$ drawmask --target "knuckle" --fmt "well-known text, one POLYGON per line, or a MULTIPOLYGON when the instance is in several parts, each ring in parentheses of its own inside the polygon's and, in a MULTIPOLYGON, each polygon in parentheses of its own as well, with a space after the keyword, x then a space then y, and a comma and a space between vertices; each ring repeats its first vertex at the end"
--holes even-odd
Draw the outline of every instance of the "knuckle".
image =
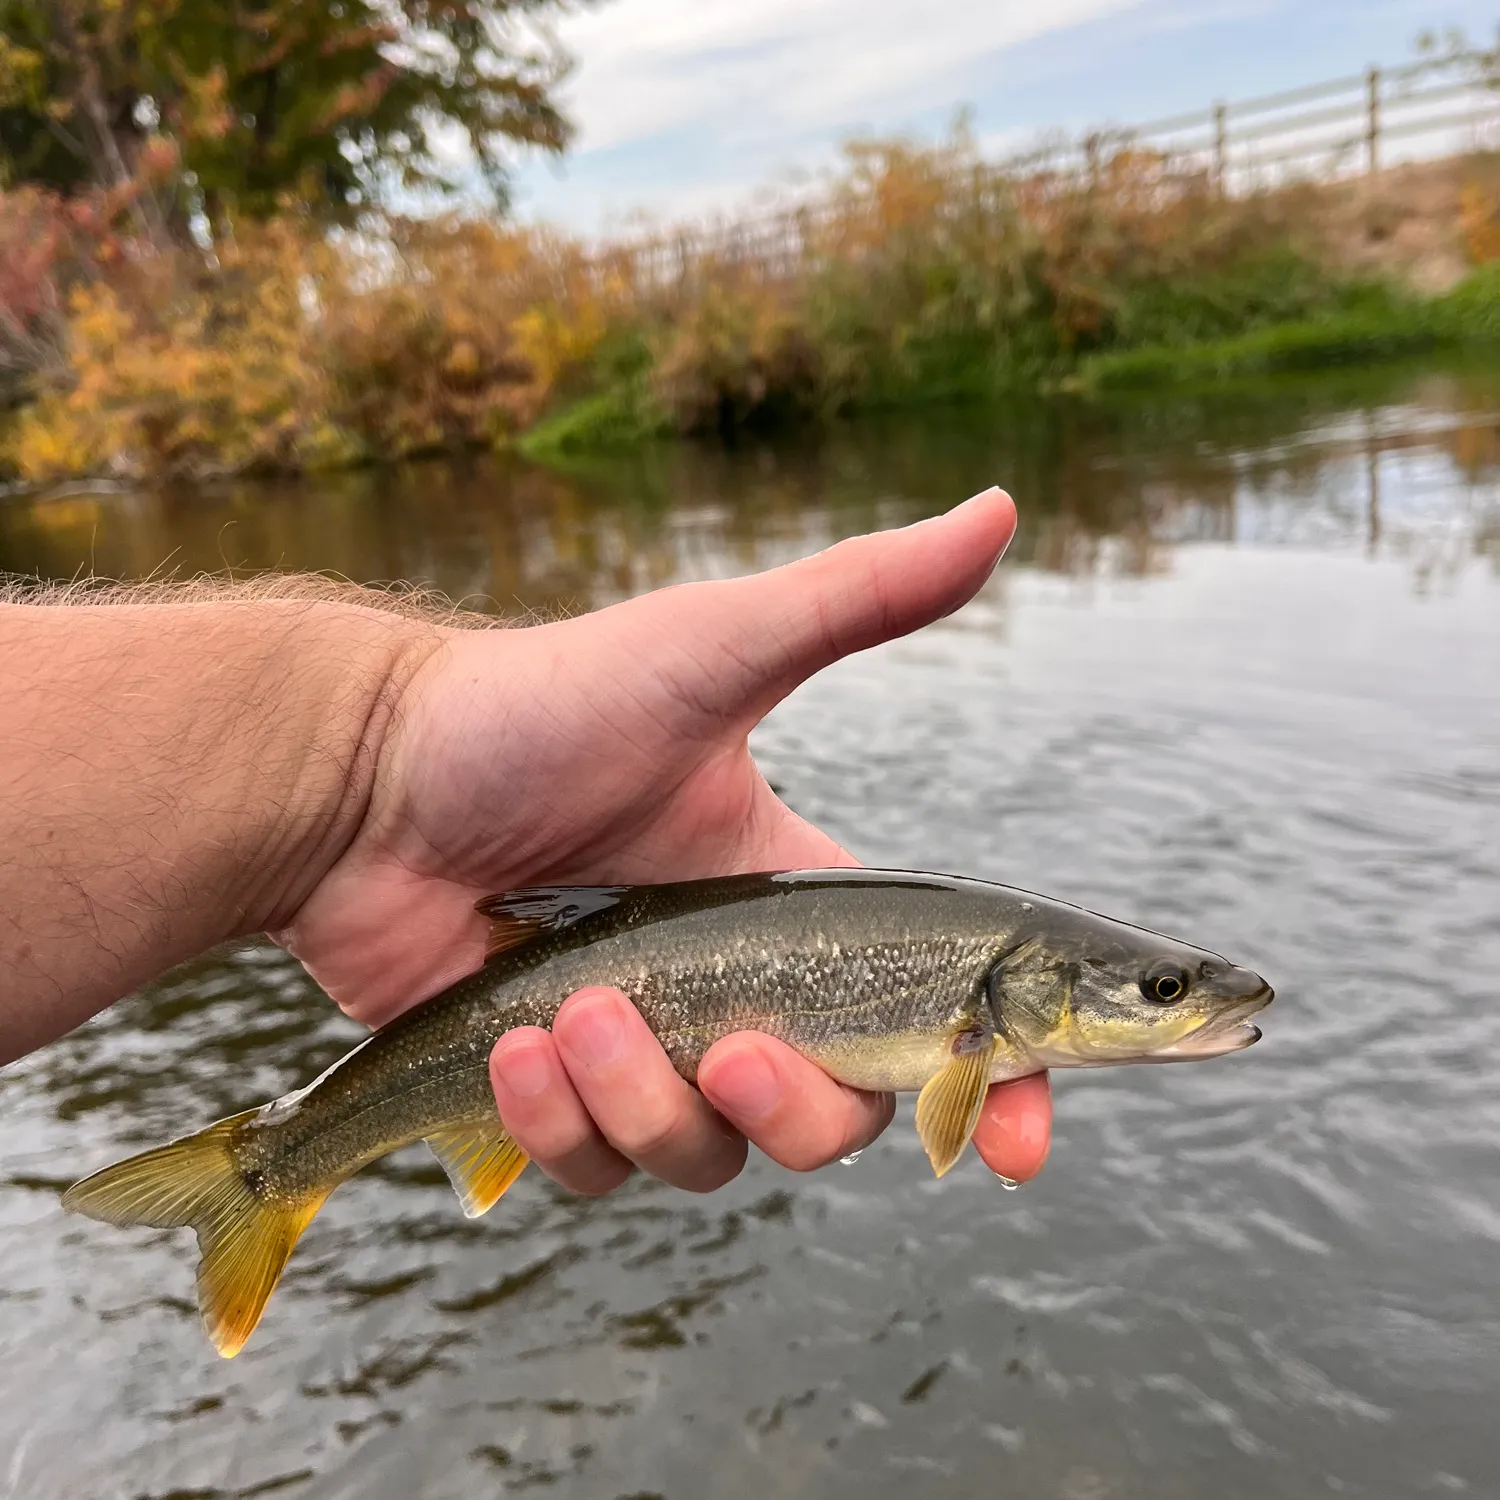
POLYGON ((694 1193, 705 1194, 714 1192, 731 1182, 743 1169, 747 1156, 747 1146, 743 1143, 725 1142, 711 1153, 695 1163, 692 1170, 675 1185, 694 1193))
POLYGON ((581 1197, 598 1198, 607 1196, 620 1188, 631 1174, 627 1169, 598 1176, 594 1176, 578 1180, 558 1178, 559 1183, 570 1191, 581 1197))
POLYGON ((502 1122, 517 1144, 535 1160, 542 1163, 561 1161, 576 1157, 595 1143, 597 1138, 590 1121, 569 1103, 555 1100, 542 1102, 535 1111, 518 1120, 502 1116, 502 1122))
POLYGON ((795 1172, 806 1173, 818 1170, 842 1154, 846 1154, 841 1141, 802 1138, 778 1144, 778 1149, 762 1148, 783 1166, 795 1172))
POLYGON ((585 1147, 539 1163, 547 1175, 571 1192, 588 1197, 603 1197, 616 1190, 628 1180, 633 1170, 632 1164, 597 1146, 585 1147))
POLYGON ((681 1149, 691 1126, 677 1110, 665 1110, 621 1123, 606 1133, 612 1144, 625 1155, 636 1161, 677 1154, 681 1149))
POLYGON ((854 1113, 850 1138, 850 1149, 861 1149, 870 1144, 887 1129, 894 1119, 895 1109, 894 1096, 887 1094, 862 1096, 854 1113))
POLYGON ((814 1156, 805 1156, 798 1154, 780 1158, 781 1165, 794 1172, 801 1174, 814 1172, 828 1165, 834 1158, 834 1153, 830 1152, 824 1155, 814 1156))

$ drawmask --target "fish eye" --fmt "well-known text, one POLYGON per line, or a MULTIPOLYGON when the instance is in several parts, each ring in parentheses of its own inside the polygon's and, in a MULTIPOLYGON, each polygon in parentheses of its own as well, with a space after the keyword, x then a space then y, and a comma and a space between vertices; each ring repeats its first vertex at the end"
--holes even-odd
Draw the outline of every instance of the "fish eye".
POLYGON ((1146 999, 1159 1004, 1173 1004, 1182 998, 1187 991, 1188 977, 1181 967, 1174 963, 1164 961, 1152 966, 1140 980, 1140 989, 1146 999))

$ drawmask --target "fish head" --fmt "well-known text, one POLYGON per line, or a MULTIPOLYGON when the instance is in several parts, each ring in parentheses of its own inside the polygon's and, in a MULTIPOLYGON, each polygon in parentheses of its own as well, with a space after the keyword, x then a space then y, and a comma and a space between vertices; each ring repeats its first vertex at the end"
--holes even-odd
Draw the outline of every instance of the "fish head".
POLYGON ((1145 930, 1080 912, 1080 920, 1064 921, 1024 941, 996 964, 989 977, 989 994, 998 1030, 1042 1067, 1074 1067, 1208 1059, 1240 1050, 1260 1039, 1261 1031, 1249 1019, 1273 1000, 1273 990, 1261 976, 1218 955, 1145 930))

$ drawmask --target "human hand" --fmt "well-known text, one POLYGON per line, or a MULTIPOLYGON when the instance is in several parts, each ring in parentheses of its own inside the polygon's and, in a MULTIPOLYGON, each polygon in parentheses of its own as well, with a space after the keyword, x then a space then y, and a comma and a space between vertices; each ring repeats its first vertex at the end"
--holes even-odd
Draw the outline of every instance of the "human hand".
MULTIPOLYGON (((746 743, 753 725, 806 678, 841 657, 919 628, 964 604, 988 577, 1015 528, 1010 498, 993 489, 944 516, 901 530, 852 539, 813 557, 750 578, 669 588, 569 621, 504 631, 443 630, 407 676, 383 741, 368 808, 352 841, 277 935, 351 1014, 375 1026, 480 965, 485 931, 473 905, 481 895, 527 885, 653 882, 752 870, 857 864, 844 849, 785 807, 756 768, 746 743)), ((578 1191, 608 1191, 635 1165, 687 1188, 715 1188, 740 1170, 749 1138, 785 1165, 805 1170, 862 1147, 890 1121, 891 1100, 844 1087, 784 1045, 756 1032, 724 1038, 702 1060, 696 1092, 681 1080, 633 1007, 614 991, 588 991, 567 1001, 550 1032, 528 1029, 503 1037, 491 1059, 498 1104, 511 1132, 548 1173, 578 1191)), ((991 1169, 1018 1181, 1034 1175, 1046 1156, 1050 1110, 1044 1077, 995 1087, 973 1140, 991 1169)))

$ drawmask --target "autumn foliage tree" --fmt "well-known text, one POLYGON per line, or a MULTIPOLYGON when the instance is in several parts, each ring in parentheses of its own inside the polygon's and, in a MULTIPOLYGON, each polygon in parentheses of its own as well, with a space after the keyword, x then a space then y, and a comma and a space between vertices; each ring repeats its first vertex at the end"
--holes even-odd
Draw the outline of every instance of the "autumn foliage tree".
POLYGON ((120 187, 140 177, 144 158, 155 152, 157 229, 182 232, 191 222, 218 232, 230 216, 263 217, 291 200, 325 214, 345 215, 401 189, 433 205, 458 193, 502 203, 516 146, 561 151, 570 130, 553 97, 569 65, 545 25, 576 0, 0 0, 0 186, 30 183, 67 193, 120 187))

